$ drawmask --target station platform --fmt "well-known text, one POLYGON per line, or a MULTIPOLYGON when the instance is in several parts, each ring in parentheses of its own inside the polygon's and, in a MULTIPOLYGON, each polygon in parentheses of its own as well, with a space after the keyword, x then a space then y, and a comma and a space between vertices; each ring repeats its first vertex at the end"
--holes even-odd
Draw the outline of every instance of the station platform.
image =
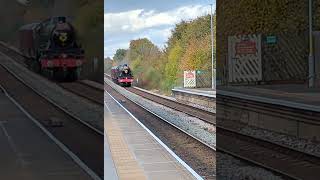
POLYGON ((320 88, 309 88, 303 84, 280 84, 276 85, 241 86, 219 86, 217 95, 219 106, 219 116, 224 119, 220 124, 227 123, 229 119, 232 124, 236 122, 241 124, 288 135, 292 137, 308 140, 311 142, 320 142, 320 123, 319 119, 320 107, 320 88), (263 104, 260 105, 250 104, 237 105, 238 98, 263 104), (237 99, 233 100, 227 98, 233 97, 237 99))
POLYGON ((172 93, 174 98, 178 101, 187 104, 193 104, 202 107, 211 109, 215 109, 215 105, 216 105, 215 101, 216 97, 216 91, 212 89, 208 88, 182 88, 177 87, 177 88, 172 89, 172 93))
POLYGON ((105 179, 112 180, 123 180, 121 179, 130 180, 142 180, 146 179, 159 180, 177 180, 202 179, 195 173, 189 167, 184 166, 182 160, 181 160, 158 139, 132 115, 128 112, 115 101, 112 96, 106 92, 104 97, 105 107, 104 123, 105 127, 105 179))
POLYGON ((248 86, 218 86, 218 94, 227 95, 245 98, 268 103, 277 105, 281 105, 289 107, 294 108, 313 111, 320 112, 320 88, 309 88, 304 84, 282 84, 278 85, 270 85, 248 86))
POLYGON ((93 179, 80 167, 79 163, 77 163, 63 150, 21 110, 0 90, 0 161, 1 159, 0 168, 0 179, 19 179, 30 180, 39 179, 54 180, 58 179, 65 180, 86 180, 93 179))

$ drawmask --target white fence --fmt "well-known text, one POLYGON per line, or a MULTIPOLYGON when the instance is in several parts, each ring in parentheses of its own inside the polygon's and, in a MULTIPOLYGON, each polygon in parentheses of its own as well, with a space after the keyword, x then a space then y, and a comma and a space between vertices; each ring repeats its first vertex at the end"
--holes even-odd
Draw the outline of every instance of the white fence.
POLYGON ((240 35, 236 36, 228 36, 228 64, 229 78, 229 82, 237 83, 242 82, 256 82, 262 80, 262 74, 261 51, 261 35, 240 35))
POLYGON ((184 71, 184 87, 196 87, 196 71, 184 71))

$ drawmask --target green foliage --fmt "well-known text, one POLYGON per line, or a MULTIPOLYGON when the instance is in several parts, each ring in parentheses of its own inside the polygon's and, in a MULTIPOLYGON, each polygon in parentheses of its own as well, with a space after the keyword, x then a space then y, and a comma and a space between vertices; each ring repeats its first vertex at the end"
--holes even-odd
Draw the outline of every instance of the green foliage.
POLYGON ((141 39, 133 40, 130 42, 129 53, 129 60, 133 60, 139 57, 146 60, 147 61, 151 61, 151 59, 149 59, 153 57, 153 55, 157 55, 159 51, 158 47, 151 42, 151 41, 146 38, 141 39))
POLYGON ((155 88, 159 88, 159 84, 157 80, 156 76, 159 76, 157 72, 159 72, 159 66, 157 66, 157 61, 160 59, 161 53, 157 46, 153 44, 150 40, 149 40, 145 38, 141 39, 133 40, 130 42, 130 46, 126 56, 128 57, 129 63, 136 79, 139 79, 139 84, 137 84, 144 87, 155 88))
POLYGON ((126 55, 127 51, 126 49, 118 49, 115 54, 113 58, 114 61, 119 62, 123 61, 126 55))
POLYGON ((87 78, 93 79, 94 80, 98 79, 100 82, 102 79, 101 74, 103 74, 104 66, 104 59, 103 55, 104 47, 100 40, 102 40, 104 36, 103 26, 102 22, 104 21, 103 10, 103 1, 99 0, 92 0, 88 1, 82 0, 80 1, 76 0, 72 0, 73 6, 69 8, 75 10, 71 13, 74 18, 73 23, 77 31, 77 35, 82 46, 85 50, 86 62, 83 67, 83 71, 82 75, 87 78), (98 59, 98 68, 96 72, 93 72, 93 61, 94 57, 98 59))
POLYGON ((108 57, 104 59, 104 72, 108 74, 111 74, 111 69, 113 66, 113 60, 110 58, 108 57))
MULTIPOLYGON (((308 0, 301 0, 297 1, 287 0, 263 0, 257 1, 249 0, 229 0, 227 1, 217 1, 217 14, 219 14, 217 22, 219 29, 217 36, 219 47, 227 47, 228 43, 228 36, 240 34, 284 35, 291 37, 287 40, 280 40, 288 45, 279 45, 286 49, 284 53, 280 53, 284 56, 293 50, 297 54, 304 54, 302 53, 298 53, 295 49, 307 52, 308 44, 306 43, 309 25, 308 24, 308 0), (306 39, 301 41, 300 39, 306 39)), ((222 77, 226 77, 227 62, 225 61, 227 58, 227 48, 220 48, 217 50, 218 68, 218 76, 222 77)), ((320 0, 313 0, 313 30, 318 30, 320 27, 320 13, 319 9, 320 5, 320 0)), ((296 54, 294 58, 290 55, 283 59, 294 59, 298 56, 296 54)), ((294 60, 296 65, 299 61, 304 64, 304 61, 302 57, 301 60, 294 60)), ((277 57, 277 62, 280 62, 280 58, 277 57)), ((268 59, 268 64, 271 59, 268 59)))
POLYGON ((173 87, 182 85, 183 75, 183 70, 207 70, 211 69, 211 46, 210 15, 206 15, 191 21, 182 21, 181 23, 177 24, 173 31, 171 36, 168 40, 167 47, 162 51, 147 38, 132 40, 125 56, 123 54, 124 50, 119 49, 113 60, 127 58, 128 62, 132 69, 135 79, 139 79, 138 85, 144 88, 162 90, 163 93, 169 93, 173 87))
POLYGON ((166 91, 169 91, 176 83, 179 68, 180 58, 183 53, 183 49, 178 42, 173 47, 172 49, 169 49, 168 56, 168 61, 165 67, 164 85, 163 89, 166 91))
MULTIPOLYGON (((168 62, 165 68, 165 75, 163 89, 168 92, 173 86, 182 86, 182 74, 184 70, 209 70, 211 67, 211 32, 210 28, 211 24, 211 19, 210 15, 206 15, 189 22, 182 21, 181 23, 177 24, 170 37, 168 42, 168 46, 166 50, 167 54, 168 62)), ((214 26, 215 24, 215 17, 213 21, 214 26)), ((214 34, 215 32, 215 26, 214 27, 214 34)))
POLYGON ((75 16, 74 25, 77 30, 77 32, 81 42, 86 50, 86 54, 88 58, 88 59, 92 59, 93 56, 99 56, 99 59, 102 59, 102 55, 101 52, 103 52, 103 44, 97 44, 97 39, 99 39, 103 38, 103 25, 100 23, 103 22, 103 12, 100 7, 103 7, 103 3, 98 0, 87 3, 82 3, 81 6, 77 7, 77 9, 75 13, 74 12, 75 16))

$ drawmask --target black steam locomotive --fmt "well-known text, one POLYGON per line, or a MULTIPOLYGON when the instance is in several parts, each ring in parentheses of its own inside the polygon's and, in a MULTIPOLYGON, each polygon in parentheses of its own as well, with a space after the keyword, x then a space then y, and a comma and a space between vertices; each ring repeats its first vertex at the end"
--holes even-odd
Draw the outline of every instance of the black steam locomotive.
POLYGON ((121 65, 113 67, 112 66, 111 73, 111 77, 114 82, 122 86, 125 86, 130 87, 132 84, 133 80, 133 76, 131 70, 127 64, 123 64, 125 65, 121 65))
POLYGON ((27 62, 28 67, 37 72, 40 72, 53 79, 66 80, 77 80, 79 77, 81 72, 81 68, 84 61, 84 51, 78 43, 75 29, 66 17, 52 17, 40 23, 35 23, 26 25, 20 28, 20 51, 29 58, 27 62))

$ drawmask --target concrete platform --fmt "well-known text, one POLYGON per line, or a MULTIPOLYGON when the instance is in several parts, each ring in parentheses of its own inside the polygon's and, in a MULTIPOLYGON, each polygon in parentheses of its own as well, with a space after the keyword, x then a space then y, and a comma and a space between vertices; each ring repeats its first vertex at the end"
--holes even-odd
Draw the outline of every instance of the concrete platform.
POLYGON ((0 91, 0 171, 0 179, 5 179, 42 180, 54 180, 59 179, 64 180, 87 180, 91 179, 89 175, 75 162, 51 139, 33 122, 8 99, 3 92, 0 91))
POLYGON ((223 124, 225 120, 232 120, 234 122, 238 122, 243 124, 277 132, 304 139, 320 142, 320 96, 320 89, 318 88, 309 89, 304 84, 288 84, 284 85, 267 85, 251 86, 241 87, 243 86, 218 87, 218 99, 219 109, 218 118, 223 118, 224 120, 218 123, 223 124), (250 109, 250 105, 236 106, 233 101, 224 100, 223 96, 239 98, 252 101, 266 103, 269 107, 273 107, 272 109, 268 108, 264 109, 265 108, 254 107, 250 109))
POLYGON ((227 94, 244 98, 248 98, 263 102, 267 102, 273 104, 281 105, 299 109, 311 110, 312 111, 320 112, 320 88, 307 88, 307 86, 303 84, 288 84, 284 85, 270 85, 248 86, 245 87, 241 86, 218 87, 218 94, 227 94))
POLYGON ((106 150, 105 159, 107 167, 111 167, 109 174, 105 174, 108 179, 134 179, 141 180, 145 179, 160 180, 180 180, 197 179, 195 175, 184 166, 171 154, 144 128, 125 110, 121 106, 117 104, 111 96, 105 93, 105 127, 106 141, 109 145, 109 150, 106 150))
MULTIPOLYGON (((118 180, 119 178, 117 174, 117 173, 114 162, 112 158, 111 150, 110 148, 109 141, 107 135, 106 128, 105 128, 104 133, 104 141, 105 139, 104 146, 104 175, 105 175, 104 179, 113 180, 118 180)), ((104 106, 104 127, 106 127, 107 127, 107 124, 108 120, 112 118, 112 115, 107 108, 107 106, 104 106)))
POLYGON ((206 88, 174 88, 173 90, 172 88, 173 97, 178 101, 187 104, 193 104, 207 108, 211 108, 215 109, 216 105, 215 101, 216 97, 216 91, 212 89, 206 88))

